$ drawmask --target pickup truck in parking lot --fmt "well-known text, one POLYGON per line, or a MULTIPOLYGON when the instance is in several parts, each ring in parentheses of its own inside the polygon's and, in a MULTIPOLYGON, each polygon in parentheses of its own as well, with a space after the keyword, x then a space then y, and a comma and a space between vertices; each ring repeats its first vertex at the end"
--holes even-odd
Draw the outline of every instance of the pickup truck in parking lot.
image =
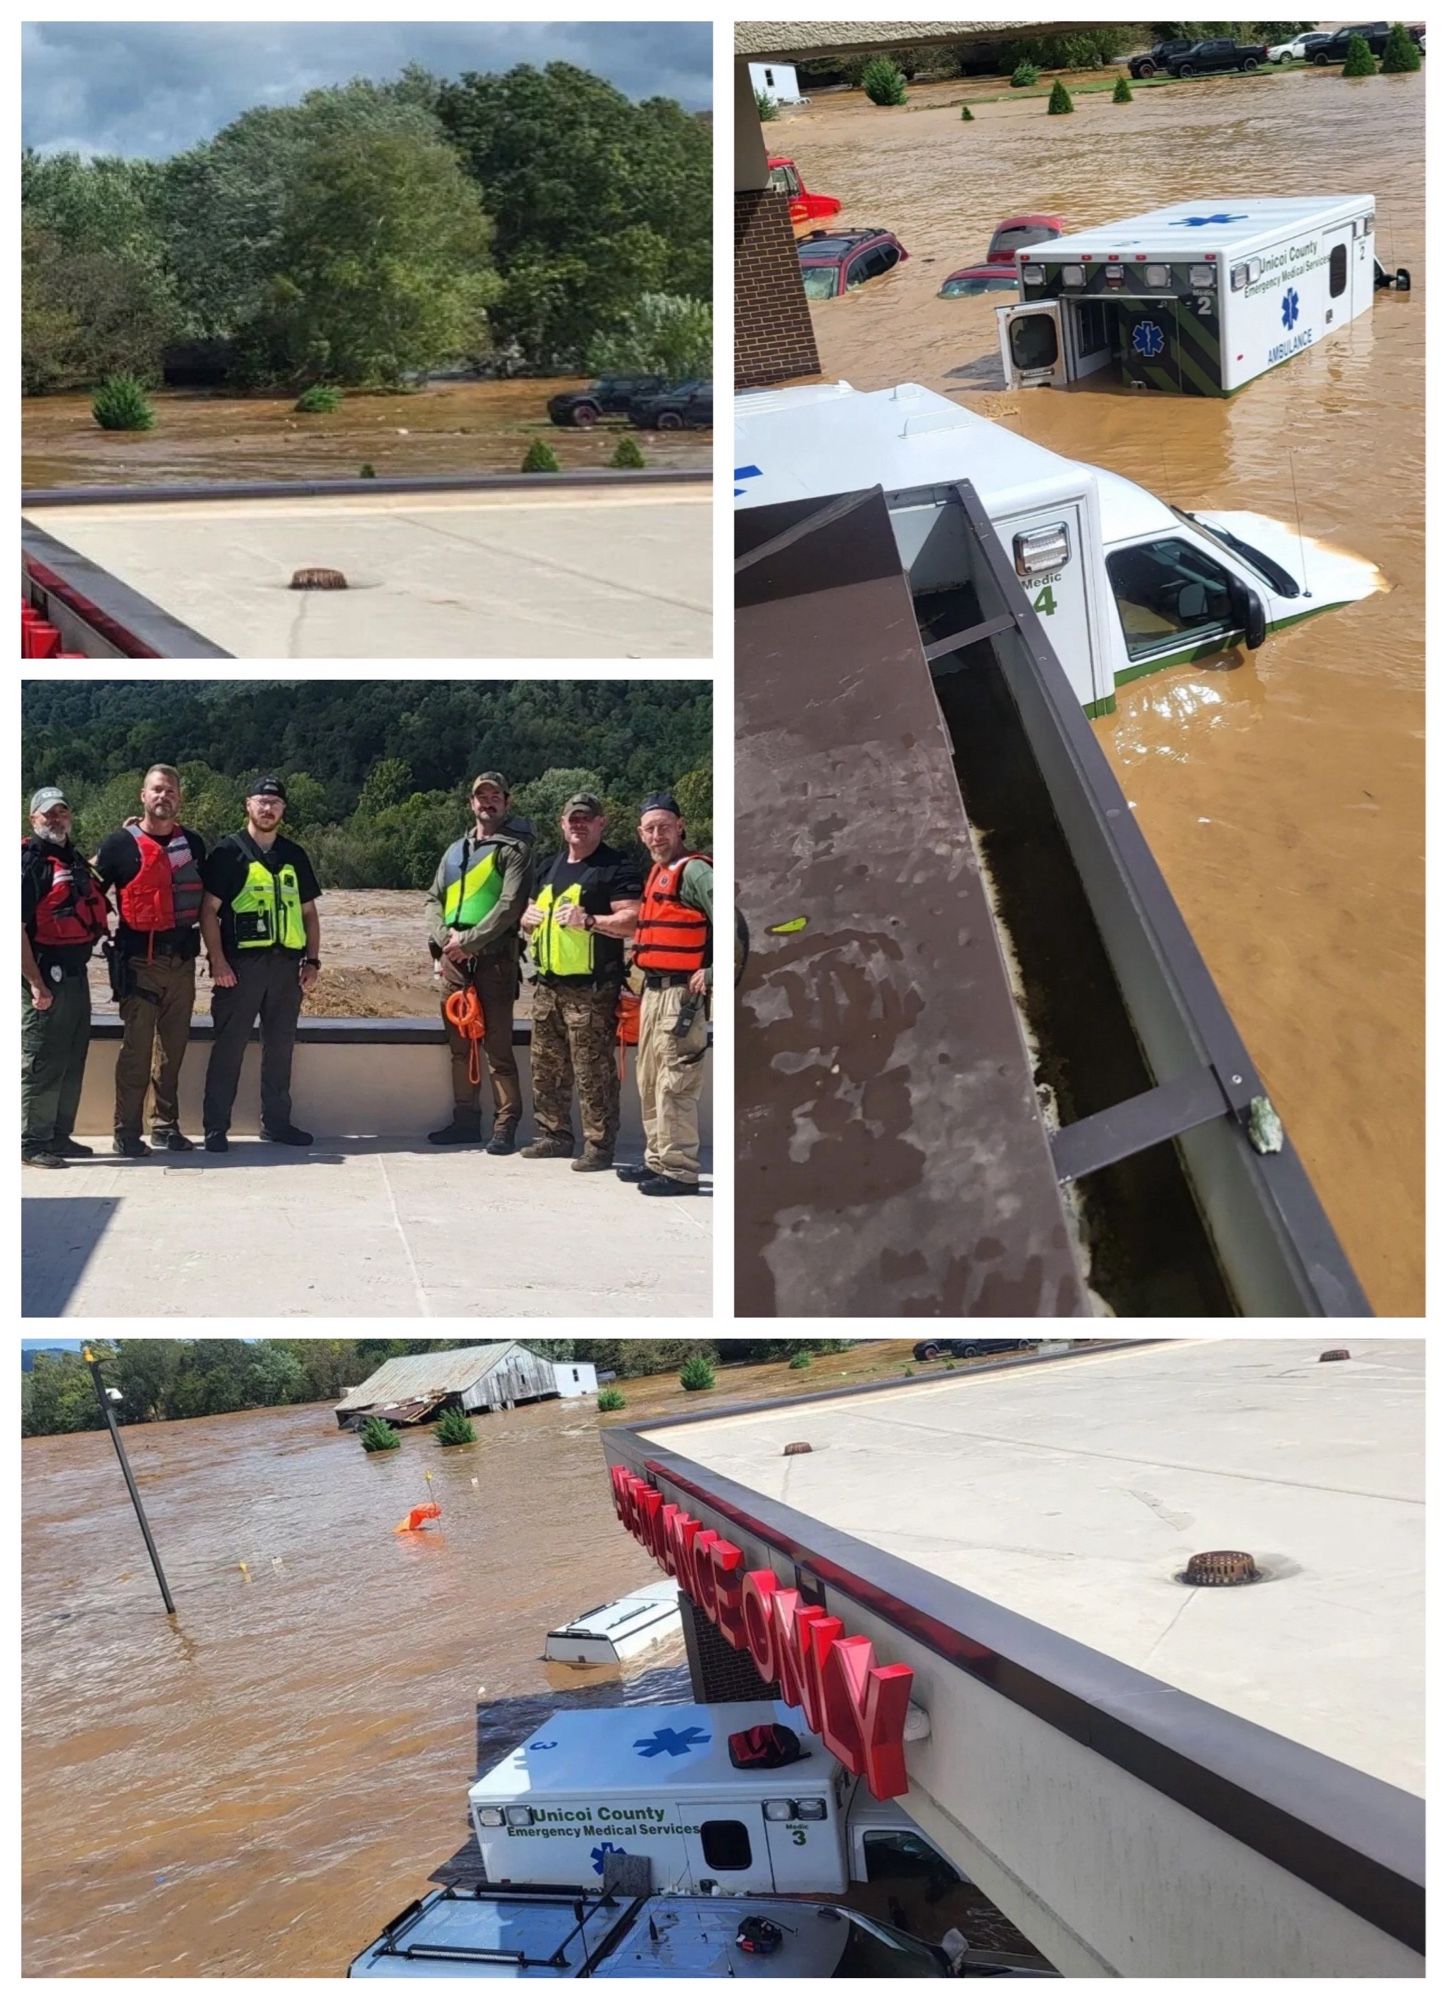
POLYGON ((1240 43, 1229 37, 1217 37, 1196 42, 1183 52, 1170 58, 1166 66, 1169 74, 1178 78, 1230 70, 1253 72, 1268 60, 1267 45, 1240 43))
MULTIPOLYGON (((1315 46, 1307 58, 1319 67, 1345 63, 1351 39, 1356 36, 1365 41, 1374 57, 1381 57, 1385 50, 1390 30, 1387 22, 1383 21, 1340 28, 1315 46)), ((1420 25, 1408 28, 1409 37, 1422 52, 1425 42, 1425 30, 1420 25)))
POLYGON ((580 390, 561 392, 548 399, 547 410, 551 423, 564 427, 590 428, 606 417, 622 418, 627 416, 634 400, 667 389, 669 385, 667 377, 659 375, 642 376, 604 376, 580 390))
POLYGON ((1193 45, 1189 38, 1175 38, 1161 41, 1155 44, 1147 51, 1129 58, 1128 65, 1131 76, 1137 80, 1145 80, 1166 69, 1170 61, 1176 56, 1185 54, 1193 45))

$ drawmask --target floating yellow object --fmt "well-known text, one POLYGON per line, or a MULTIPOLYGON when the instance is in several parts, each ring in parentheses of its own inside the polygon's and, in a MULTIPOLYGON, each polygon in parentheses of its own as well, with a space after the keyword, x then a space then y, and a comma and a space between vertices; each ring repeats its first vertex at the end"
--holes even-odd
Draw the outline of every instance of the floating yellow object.
POLYGON ((806 928, 809 920, 806 916, 801 916, 767 927, 767 935, 785 935, 797 933, 806 928))

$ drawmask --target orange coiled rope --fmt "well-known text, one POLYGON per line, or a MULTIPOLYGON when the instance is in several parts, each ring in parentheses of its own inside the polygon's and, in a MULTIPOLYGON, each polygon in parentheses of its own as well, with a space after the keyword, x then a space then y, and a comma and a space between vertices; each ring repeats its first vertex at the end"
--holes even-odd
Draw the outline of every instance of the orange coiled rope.
POLYGON ((617 1024, 618 1065, 620 1081, 624 1081, 626 1070, 626 1050, 628 1046, 636 1046, 639 1040, 640 1030, 641 997, 625 986, 620 992, 618 1005, 617 1024))
POLYGON ((444 1002, 444 1013, 447 1020, 458 1032, 469 1040, 469 1081, 476 1086, 481 1082, 480 1048, 485 1032, 484 1014, 476 988, 470 984, 462 988, 449 993, 444 1002))

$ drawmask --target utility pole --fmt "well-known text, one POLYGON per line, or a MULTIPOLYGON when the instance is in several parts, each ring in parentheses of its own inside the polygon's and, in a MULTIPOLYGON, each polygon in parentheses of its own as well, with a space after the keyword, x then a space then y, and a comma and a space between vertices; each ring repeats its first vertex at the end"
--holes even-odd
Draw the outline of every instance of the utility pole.
POLYGON ((84 1347, 83 1357, 91 1372, 101 1411, 115 1448, 168 1614, 174 1616, 175 1608, 127 1457, 113 1414, 112 1399, 120 1401, 119 1392, 107 1389, 102 1380, 99 1361, 89 1347, 84 1347))

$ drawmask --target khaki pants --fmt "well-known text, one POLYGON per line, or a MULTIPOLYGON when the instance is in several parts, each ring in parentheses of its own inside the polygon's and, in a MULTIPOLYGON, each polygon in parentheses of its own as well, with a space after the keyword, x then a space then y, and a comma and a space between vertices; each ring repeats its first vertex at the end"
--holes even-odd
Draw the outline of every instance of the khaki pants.
MULTIPOLYGON (((485 1032, 482 1042, 483 1065, 491 1093, 495 1126, 515 1127, 522 1116, 522 1093, 513 1041, 513 1014, 518 982, 516 947, 474 962, 470 976, 483 1012, 485 1032)), ((459 1124, 479 1119, 482 1082, 473 1083, 470 1077, 470 1052, 475 1044, 443 1018, 450 1058, 453 1101, 459 1124)), ((468 978, 468 967, 459 968, 445 958, 439 961, 444 995, 462 989, 468 978)))
POLYGON ((699 1106, 708 1041, 708 1025, 702 1006, 688 1034, 682 1038, 673 1033, 688 989, 683 985, 645 990, 642 1001, 636 1068, 645 1141, 645 1164, 656 1172, 690 1184, 699 1180, 699 1106))
POLYGON ((114 1131, 117 1138, 140 1138, 148 1090, 152 1093, 151 1131, 161 1134, 178 1129, 180 1069, 188 1043, 195 995, 195 959, 160 953, 151 958, 139 953, 129 956, 130 990, 120 1004, 123 1038, 115 1069, 114 1131))

